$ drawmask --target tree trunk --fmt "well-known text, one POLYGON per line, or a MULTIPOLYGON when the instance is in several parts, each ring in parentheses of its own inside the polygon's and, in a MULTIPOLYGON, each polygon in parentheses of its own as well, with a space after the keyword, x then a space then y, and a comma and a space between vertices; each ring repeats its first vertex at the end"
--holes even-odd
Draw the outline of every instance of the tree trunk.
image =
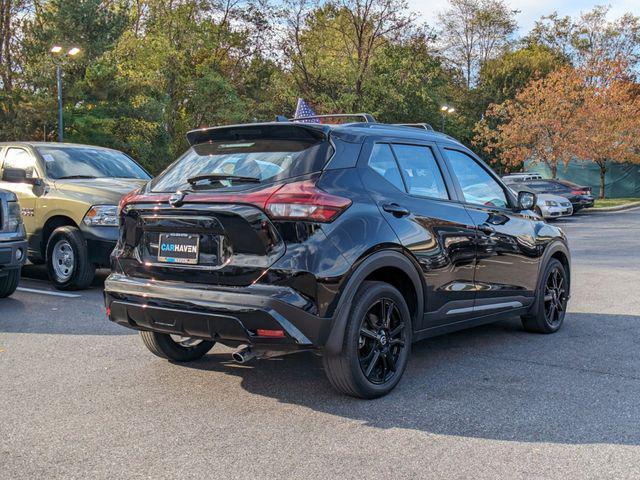
POLYGON ((557 170, 558 168, 557 163, 552 163, 548 166, 550 166, 551 175, 552 179, 556 179, 557 177, 557 170))
POLYGON ((606 198, 605 193, 605 183, 606 169, 607 171, 606 165, 606 161, 602 161, 604 162, 598 162, 598 163, 600 170, 600 190, 599 197, 600 199, 604 199, 606 198))

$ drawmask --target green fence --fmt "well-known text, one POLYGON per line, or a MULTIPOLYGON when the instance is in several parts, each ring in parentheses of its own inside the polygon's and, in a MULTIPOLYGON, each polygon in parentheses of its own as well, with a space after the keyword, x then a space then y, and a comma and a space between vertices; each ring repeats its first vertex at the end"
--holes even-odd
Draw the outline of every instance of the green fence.
MULTIPOLYGON (((605 182, 605 190, 607 198, 636 197, 640 197, 640 165, 610 163, 607 167, 605 182)), ((594 195, 599 196, 600 172, 598 166, 591 162, 571 161, 566 168, 563 164, 558 168, 558 178, 571 181, 578 184, 592 187, 594 195)), ((525 163, 525 170, 540 173, 546 178, 550 178, 550 173, 548 168, 543 164, 538 164, 534 165, 525 163)))

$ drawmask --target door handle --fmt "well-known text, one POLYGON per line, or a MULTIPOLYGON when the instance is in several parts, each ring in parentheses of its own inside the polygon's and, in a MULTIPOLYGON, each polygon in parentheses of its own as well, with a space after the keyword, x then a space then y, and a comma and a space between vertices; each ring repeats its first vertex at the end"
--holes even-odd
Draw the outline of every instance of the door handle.
POLYGON ((406 208, 399 205, 395 203, 391 203, 389 204, 383 204, 382 206, 383 210, 392 214, 397 217, 409 216, 411 212, 406 208))
POLYGON ((483 223, 478 226, 478 229, 482 232, 488 235, 494 234, 496 232, 495 228, 490 225, 483 223))

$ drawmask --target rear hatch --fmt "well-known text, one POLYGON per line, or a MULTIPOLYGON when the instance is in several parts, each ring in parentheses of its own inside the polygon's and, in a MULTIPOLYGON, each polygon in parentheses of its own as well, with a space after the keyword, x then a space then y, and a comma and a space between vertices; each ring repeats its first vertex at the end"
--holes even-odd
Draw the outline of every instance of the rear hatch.
MULTIPOLYGON (((216 128, 191 132, 188 137, 193 145, 186 153, 149 184, 143 192, 125 197, 121 206, 124 225, 119 258, 120 266, 125 274, 138 277, 232 286, 245 286, 254 282, 286 252, 286 246, 278 230, 276 217, 267 205, 267 200, 287 191, 291 185, 307 185, 320 172, 332 154, 326 127, 294 124, 265 124, 216 128)), ((271 205, 273 211, 281 211, 282 203, 271 205)))

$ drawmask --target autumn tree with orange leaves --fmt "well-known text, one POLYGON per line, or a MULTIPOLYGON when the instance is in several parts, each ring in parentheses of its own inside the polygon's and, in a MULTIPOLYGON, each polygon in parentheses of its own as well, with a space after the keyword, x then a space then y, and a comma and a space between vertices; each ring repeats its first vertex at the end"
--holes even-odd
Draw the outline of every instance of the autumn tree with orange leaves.
POLYGON ((600 179, 600 198, 605 198, 605 181, 608 163, 640 163, 640 88, 627 77, 625 64, 618 62, 607 62, 595 66, 595 69, 585 69, 584 74, 588 92, 574 122, 577 126, 573 132, 572 151, 577 158, 593 162, 599 167, 600 179))
POLYGON ((525 160, 535 163, 544 163, 549 169, 553 178, 556 178, 558 167, 561 163, 568 163, 573 157, 571 145, 575 137, 576 124, 575 119, 583 104, 585 92, 583 79, 573 67, 564 67, 541 79, 535 80, 517 94, 515 99, 499 104, 490 105, 483 119, 476 125, 474 143, 491 156, 498 157, 502 165, 508 170, 515 170, 521 167, 525 160))
POLYGON ((626 74, 626 66, 620 62, 608 62, 577 69, 569 66, 556 71, 543 78, 532 82, 517 94, 515 98, 498 105, 490 105, 483 119, 476 125, 474 143, 488 154, 496 158, 509 170, 517 170, 526 161, 545 164, 550 170, 552 178, 556 178, 559 164, 566 164, 573 159, 595 162, 600 169, 601 199, 605 194, 605 177, 608 164, 612 162, 640 162, 640 97, 637 86, 626 74))

